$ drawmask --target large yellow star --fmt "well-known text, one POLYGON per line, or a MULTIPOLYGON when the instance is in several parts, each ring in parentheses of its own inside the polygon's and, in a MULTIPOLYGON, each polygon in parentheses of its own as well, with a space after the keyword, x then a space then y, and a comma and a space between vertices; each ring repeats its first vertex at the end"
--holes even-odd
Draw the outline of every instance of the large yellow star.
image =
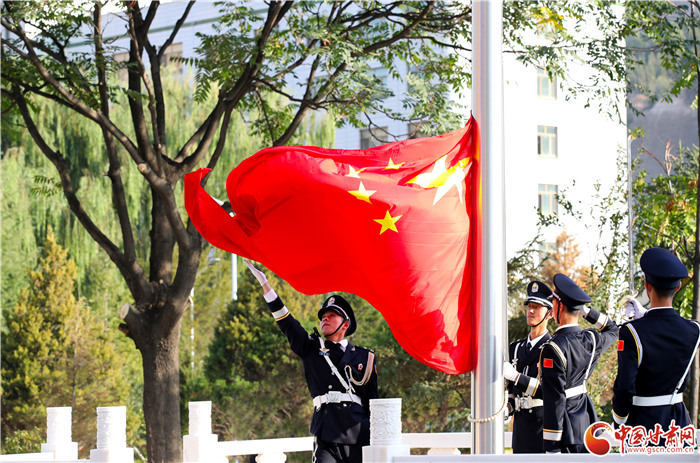
POLYGON ((360 200, 365 201, 371 204, 370 197, 370 196, 376 192, 376 190, 366 190, 362 182, 360 182, 359 190, 353 191, 347 191, 351 194, 360 200))
POLYGON ((394 163, 392 158, 391 157, 388 164, 384 169, 384 170, 395 169, 395 170, 400 168, 401 166, 405 164, 406 163, 402 163, 396 164, 394 163))
POLYGON ((398 233, 398 231, 395 225, 398 220, 403 216, 401 215, 394 217, 393 218, 390 214, 388 210, 383 219, 374 219, 374 221, 382 225, 379 235, 383 234, 387 230, 392 230, 398 233))
POLYGON ((436 188, 437 190, 433 205, 435 204, 449 191, 452 186, 456 187, 459 193, 459 199, 463 203, 463 196, 462 185, 466 175, 463 170, 469 163, 470 159, 462 159, 453 166, 448 169, 446 166, 446 159, 448 155, 446 155, 436 161, 431 172, 423 173, 412 179, 407 182, 417 184, 424 188, 429 189, 436 188))
POLYGON ((363 168, 356 170, 352 166, 348 166, 349 168, 349 173, 345 175, 348 177, 356 178, 360 178, 359 175, 362 172, 367 168, 363 168))

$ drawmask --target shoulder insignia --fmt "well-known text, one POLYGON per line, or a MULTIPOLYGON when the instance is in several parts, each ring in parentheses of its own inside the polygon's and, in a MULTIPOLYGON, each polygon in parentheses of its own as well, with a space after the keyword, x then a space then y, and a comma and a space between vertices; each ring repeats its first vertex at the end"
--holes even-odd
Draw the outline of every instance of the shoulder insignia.
MULTIPOLYGON (((544 344, 552 347, 561 360, 565 371, 567 368, 567 362, 565 357, 561 349, 555 342, 551 342, 551 340, 547 342, 544 344)), ((552 359, 550 359, 544 358, 546 364, 546 359, 550 361, 551 368, 553 366, 552 361, 552 359)))
POLYGON ((364 347, 360 346, 359 346, 353 346, 359 349, 361 349, 369 352, 374 353, 374 350, 364 347))

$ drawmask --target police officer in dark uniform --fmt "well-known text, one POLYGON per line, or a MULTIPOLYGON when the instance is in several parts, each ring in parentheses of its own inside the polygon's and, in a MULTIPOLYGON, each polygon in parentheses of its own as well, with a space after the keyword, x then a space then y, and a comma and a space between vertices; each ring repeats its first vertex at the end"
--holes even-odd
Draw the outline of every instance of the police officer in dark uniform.
POLYGON ((542 390, 539 386, 538 375, 538 366, 540 349, 551 337, 547 329, 547 321, 552 318, 552 302, 548 299, 552 294, 551 289, 541 281, 532 281, 528 286, 527 290, 528 296, 524 303, 526 307, 527 324, 531 327, 528 337, 510 343, 509 350, 510 363, 506 362, 504 366, 504 375, 508 382, 509 399, 508 404, 508 414, 513 416, 514 423, 512 439, 513 453, 542 453, 543 427, 543 411, 542 390))
POLYGON ((556 274, 553 279, 555 289, 552 295, 554 321, 560 325, 552 337, 541 349, 539 369, 543 401, 543 450, 548 453, 585 453, 584 435, 589 425, 597 421, 597 416, 592 402, 586 391, 586 383, 600 356, 617 338, 619 327, 605 315, 584 305, 591 302, 591 298, 569 278, 562 274, 556 274), (578 324, 579 313, 597 329, 582 330, 578 324))
POLYGON ((680 288, 681 280, 688 276, 688 271, 678 258, 668 250, 660 248, 649 248, 641 255, 640 264, 645 276, 645 288, 651 302, 650 308, 642 317, 624 324, 620 330, 618 346, 618 374, 613 387, 613 420, 619 425, 642 426, 653 430, 658 423, 667 432, 672 419, 681 428, 690 424, 691 420, 683 402, 683 392, 687 386, 691 363, 700 342, 700 327, 696 322, 682 318, 672 307, 674 293, 680 288))
POLYGON ((310 430, 314 437, 313 463, 362 463, 362 446, 369 445, 369 400, 378 398, 376 366, 373 351, 349 343, 345 337, 354 333, 358 326, 351 306, 342 296, 334 295, 326 299, 318 313, 322 337, 316 330, 310 335, 292 315, 268 283, 265 275, 246 261, 247 265, 263 287, 265 300, 278 325, 289 341, 292 351, 301 357, 308 388, 313 401, 314 409, 310 430))

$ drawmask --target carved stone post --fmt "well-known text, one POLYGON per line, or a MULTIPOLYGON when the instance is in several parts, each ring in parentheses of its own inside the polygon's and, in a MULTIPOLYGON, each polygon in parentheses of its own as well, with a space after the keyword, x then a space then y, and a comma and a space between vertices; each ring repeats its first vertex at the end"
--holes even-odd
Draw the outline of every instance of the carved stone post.
POLYGON ((217 434, 212 434, 211 419, 211 401, 201 401, 199 402, 189 402, 189 434, 183 437, 183 454, 184 462, 191 463, 228 463, 228 458, 216 454, 218 438, 217 434))
POLYGON ((370 446, 363 447, 363 463, 391 463, 394 456, 399 456, 410 455, 410 446, 402 444, 401 407, 401 398, 393 398, 391 399, 370 399, 370 446))
POLYGON ((72 407, 47 407, 47 439, 46 443, 41 444, 41 453, 47 453, 52 452, 54 455, 54 460, 78 460, 78 442, 72 442, 72 407))
POLYGON ((90 450, 90 462, 108 462, 133 463, 134 459, 134 449, 126 447, 126 406, 118 406, 116 407, 97 407, 97 449, 90 450))

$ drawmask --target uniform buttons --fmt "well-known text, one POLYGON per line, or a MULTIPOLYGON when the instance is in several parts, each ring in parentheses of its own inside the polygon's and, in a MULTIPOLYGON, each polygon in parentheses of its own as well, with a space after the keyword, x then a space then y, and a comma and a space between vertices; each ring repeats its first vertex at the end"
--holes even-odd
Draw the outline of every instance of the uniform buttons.
POLYGON ((328 388, 331 389, 332 389, 332 385, 329 385, 328 388))
POLYGON ((343 404, 343 407, 347 407, 347 404, 343 404))

